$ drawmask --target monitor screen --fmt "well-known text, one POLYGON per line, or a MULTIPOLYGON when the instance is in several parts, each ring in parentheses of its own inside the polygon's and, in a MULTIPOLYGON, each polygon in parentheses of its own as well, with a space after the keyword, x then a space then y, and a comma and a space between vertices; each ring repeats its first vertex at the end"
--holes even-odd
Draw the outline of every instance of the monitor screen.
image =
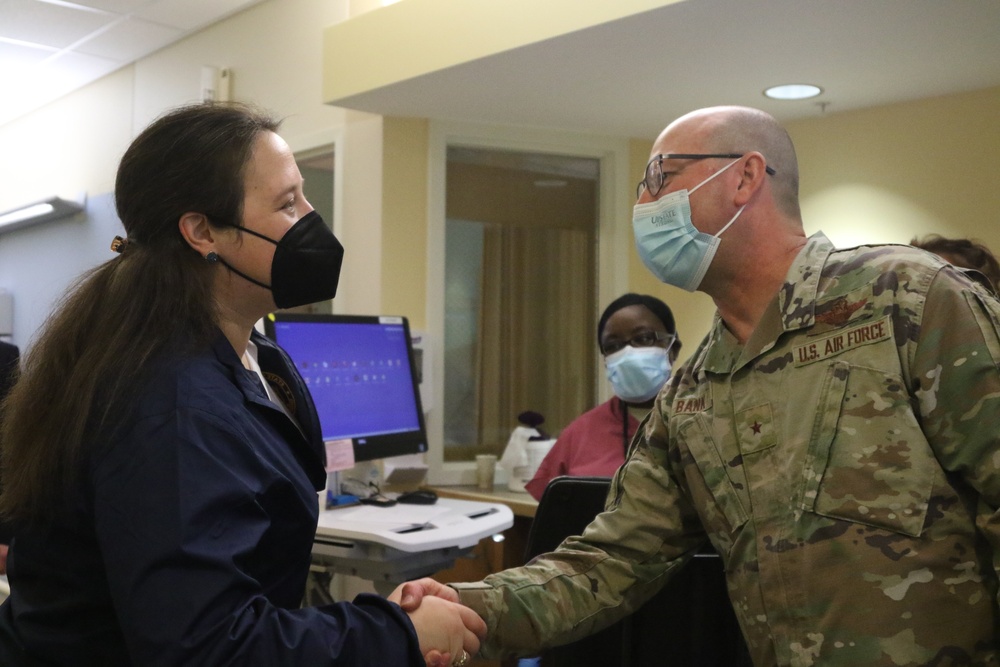
POLYGON ((364 461, 427 451, 427 440, 408 323, 404 317, 336 315, 305 315, 276 313, 265 319, 266 334, 289 354, 308 387, 316 407, 324 441, 351 439, 356 461, 364 461))

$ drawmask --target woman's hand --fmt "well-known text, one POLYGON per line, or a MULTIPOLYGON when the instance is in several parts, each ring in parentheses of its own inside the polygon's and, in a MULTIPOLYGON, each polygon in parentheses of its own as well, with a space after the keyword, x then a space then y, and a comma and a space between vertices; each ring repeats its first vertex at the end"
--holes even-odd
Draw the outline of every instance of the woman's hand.
POLYGON ((457 656, 455 664, 466 664, 468 657, 477 653, 480 646, 480 638, 485 636, 486 628, 485 622, 472 610, 460 604, 430 595, 419 601, 419 605, 415 610, 407 612, 416 631, 421 652, 429 666, 439 665, 443 667, 449 664, 451 656, 457 656))
POLYGON ((463 665, 479 650, 479 641, 485 637, 486 625, 475 612, 458 604, 459 598, 457 591, 433 579, 425 578, 402 584, 394 590, 387 599, 400 605, 403 610, 409 614, 416 628, 414 615, 420 609, 425 598, 434 606, 443 600, 462 610, 458 612, 467 633, 463 633, 463 642, 457 649, 450 644, 437 647, 425 646, 424 637, 417 628, 421 649, 428 667, 449 667, 449 665, 463 665), (475 641, 468 641, 470 632, 475 641), (455 663, 450 659, 455 655, 455 663))

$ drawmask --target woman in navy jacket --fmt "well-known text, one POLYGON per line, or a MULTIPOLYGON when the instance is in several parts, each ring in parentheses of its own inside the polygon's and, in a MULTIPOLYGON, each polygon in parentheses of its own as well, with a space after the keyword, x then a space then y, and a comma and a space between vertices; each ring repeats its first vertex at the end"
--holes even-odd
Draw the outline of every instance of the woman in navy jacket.
POLYGON ((127 234, 111 246, 121 254, 92 271, 66 299, 26 357, 23 372, 6 405, 2 428, 4 489, 0 510, 16 524, 8 562, 12 594, 0 609, 0 664, 78 665, 424 665, 424 654, 454 656, 462 663, 477 650, 482 621, 468 609, 450 603, 408 614, 378 595, 360 595, 354 602, 300 609, 318 514, 317 492, 325 482, 324 457, 315 410, 303 382, 286 354, 252 329, 256 321, 271 310, 332 298, 337 288, 343 248, 302 195, 302 180, 289 148, 276 133, 278 123, 249 106, 208 103, 175 110, 150 125, 125 152, 116 179, 116 207, 127 234))

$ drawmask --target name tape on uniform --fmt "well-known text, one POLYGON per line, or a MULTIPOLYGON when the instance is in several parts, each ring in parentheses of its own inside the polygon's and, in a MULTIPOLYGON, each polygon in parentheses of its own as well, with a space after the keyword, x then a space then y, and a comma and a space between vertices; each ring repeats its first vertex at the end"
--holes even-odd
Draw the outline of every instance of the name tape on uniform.
POLYGON ((692 398, 679 398, 675 400, 672 411, 676 414, 690 414, 703 412, 712 408, 712 403, 710 399, 706 400, 704 396, 692 398))

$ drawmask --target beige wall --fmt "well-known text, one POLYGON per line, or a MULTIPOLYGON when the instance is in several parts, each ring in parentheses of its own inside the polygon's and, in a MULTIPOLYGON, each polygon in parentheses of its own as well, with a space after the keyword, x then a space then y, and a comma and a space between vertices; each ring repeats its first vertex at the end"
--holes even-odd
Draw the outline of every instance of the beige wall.
POLYGON ((381 304, 382 313, 408 316, 412 328, 422 330, 426 328, 427 224, 427 186, 429 122, 425 119, 386 118, 384 120, 383 168, 382 264, 381 277, 383 288, 381 304))
POLYGON ((997 184, 997 161, 1000 156, 1000 87, 981 91, 828 116, 792 123, 788 127, 799 153, 803 215, 807 232, 823 229, 838 246, 866 242, 908 242, 913 236, 935 232, 958 237, 977 237, 1000 252, 1000 188, 997 184))
MULTIPOLYGON (((786 125, 796 145, 800 169, 802 210, 805 229, 810 234, 822 230, 838 247, 864 243, 907 243, 913 237, 935 232, 947 236, 976 238, 1000 254, 1000 188, 997 184, 997 163, 1000 158, 1000 87, 974 92, 794 121, 786 125)), ((664 300, 674 312, 683 345, 681 359, 692 353, 710 325, 715 306, 705 294, 688 292, 660 283, 646 270, 633 247, 629 257, 629 286, 633 291, 651 294, 664 300)), ((638 182, 649 157, 652 139, 630 142, 632 183, 638 182)), ((623 220, 631 220, 631 210, 622 211, 623 220)))

